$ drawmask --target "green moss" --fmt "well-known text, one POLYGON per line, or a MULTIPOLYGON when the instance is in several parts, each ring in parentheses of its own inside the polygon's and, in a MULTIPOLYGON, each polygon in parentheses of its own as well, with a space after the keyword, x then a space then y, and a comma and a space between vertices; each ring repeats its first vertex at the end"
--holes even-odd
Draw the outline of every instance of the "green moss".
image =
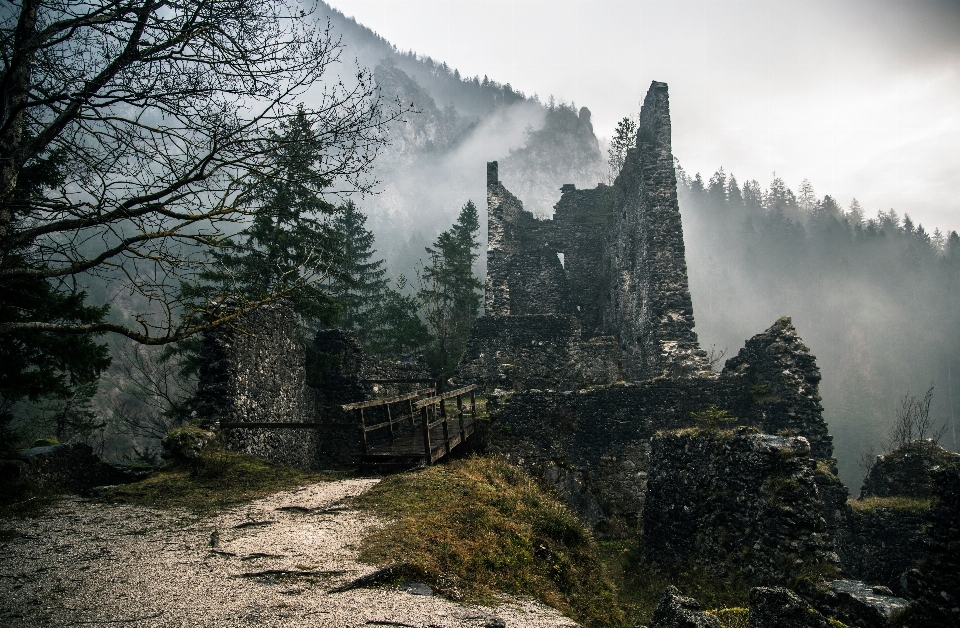
POLYGON ((842 484, 842 480, 833 473, 831 463, 824 460, 817 460, 815 472, 822 477, 823 477, 833 484, 842 484))
POLYGON ((737 422, 737 417, 731 415, 728 411, 719 409, 715 404, 706 410, 698 412, 692 412, 691 416, 696 426, 705 431, 713 431, 731 427, 737 422))
POLYGON ((357 504, 392 522, 369 536, 361 544, 361 559, 381 564, 409 562, 412 570, 448 597, 493 602, 498 592, 532 596, 562 611, 588 626, 621 625, 622 614, 616 603, 616 592, 605 572, 593 536, 567 507, 545 492, 523 471, 501 460, 475 457, 419 471, 390 477, 356 499, 357 504))
POLYGON ((192 468, 180 467, 163 470, 143 481, 122 486, 110 492, 102 499, 107 502, 137 504, 160 508, 186 509, 201 514, 211 513, 277 492, 320 481, 336 479, 333 475, 309 472, 281 465, 253 456, 231 452, 218 451, 203 454, 203 464, 192 468))
POLYGON ((828 621, 833 628, 850 628, 848 625, 836 619, 830 618, 829 617, 828 621))
POLYGON ((32 447, 41 447, 59 444, 61 442, 55 438, 39 438, 34 441, 32 447))
POLYGON ((896 497, 872 497, 860 499, 851 499, 847 502, 854 512, 869 514, 882 510, 898 512, 922 513, 929 510, 931 505, 931 499, 894 496, 896 497))

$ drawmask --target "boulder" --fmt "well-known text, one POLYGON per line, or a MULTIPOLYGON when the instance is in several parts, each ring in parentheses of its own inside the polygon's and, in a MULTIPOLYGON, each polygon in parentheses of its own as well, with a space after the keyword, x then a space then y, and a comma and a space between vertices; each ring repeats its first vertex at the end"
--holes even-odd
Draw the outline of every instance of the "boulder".
POLYGON ((788 589, 780 587, 757 587, 750 590, 750 611, 749 628, 831 628, 829 621, 796 594, 788 589))
POLYGON ((677 588, 673 586, 668 586, 661 595, 654 613, 651 628, 722 628, 718 618, 700 610, 700 605, 695 599, 682 596, 677 588))

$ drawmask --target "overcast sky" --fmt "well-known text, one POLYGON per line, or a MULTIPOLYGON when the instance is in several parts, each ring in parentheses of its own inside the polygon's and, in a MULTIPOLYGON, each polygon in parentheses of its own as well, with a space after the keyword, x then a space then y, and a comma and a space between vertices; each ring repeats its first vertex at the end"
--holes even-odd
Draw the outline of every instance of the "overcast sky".
POLYGON ((617 119, 638 113, 639 102, 651 80, 667 81, 671 94, 674 152, 689 173, 701 172, 705 179, 721 165, 740 180, 758 179, 766 188, 775 170, 795 191, 804 177, 809 178, 819 196, 830 193, 846 207, 855 195, 870 215, 891 207, 932 228, 960 230, 960 0, 826 0, 566 0, 328 0, 332 5, 400 47, 445 62, 467 76, 484 75, 528 93, 559 98, 591 109, 597 135, 609 137, 617 119))

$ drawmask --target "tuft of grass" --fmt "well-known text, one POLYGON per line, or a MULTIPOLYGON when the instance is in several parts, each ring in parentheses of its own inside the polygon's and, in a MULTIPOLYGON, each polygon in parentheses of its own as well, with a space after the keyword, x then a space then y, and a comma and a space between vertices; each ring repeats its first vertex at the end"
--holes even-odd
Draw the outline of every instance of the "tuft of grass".
POLYGON ((624 617, 618 606, 615 590, 604 569, 596 543, 589 531, 566 506, 540 488, 523 470, 497 459, 473 457, 418 471, 390 477, 356 499, 357 506, 374 512, 391 523, 367 537, 361 545, 361 559, 380 564, 408 562, 411 570, 448 597, 495 603, 498 592, 534 597, 567 614, 587 626, 621 626, 624 617))
POLYGON ((717 617, 720 623, 722 628, 748 628, 749 624, 749 609, 744 607, 734 607, 730 608, 724 608, 705 611, 717 617))
POLYGON ((880 510, 888 510, 896 512, 907 512, 920 513, 929 510, 931 505, 931 500, 928 498, 917 498, 897 496, 891 497, 872 497, 860 499, 851 499, 847 502, 853 511, 861 513, 870 514, 880 510))
POLYGON ((617 589, 618 603, 625 615, 624 626, 649 625, 659 598, 665 588, 670 585, 677 586, 683 595, 694 597, 705 608, 723 609, 745 607, 748 603, 750 586, 736 575, 720 578, 695 565, 688 569, 671 572, 661 570, 651 565, 644 557, 639 539, 641 534, 637 533, 625 539, 600 543, 602 559, 617 589))
POLYGON ((107 502, 137 504, 166 509, 184 509, 199 514, 207 514, 274 493, 321 481, 337 479, 328 474, 315 473, 281 465, 250 455, 224 451, 204 453, 201 465, 175 467, 162 470, 140 482, 121 486, 109 492, 101 499, 107 502))

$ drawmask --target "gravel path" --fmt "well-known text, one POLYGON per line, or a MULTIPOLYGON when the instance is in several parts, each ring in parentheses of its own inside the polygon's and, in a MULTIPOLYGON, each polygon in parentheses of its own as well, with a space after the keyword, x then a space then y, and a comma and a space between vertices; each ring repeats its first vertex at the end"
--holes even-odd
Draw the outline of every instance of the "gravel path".
POLYGON ((66 498, 37 518, 0 520, 0 527, 22 534, 0 546, 0 626, 249 627, 253 626, 354 627, 362 626, 555 628, 577 626, 573 621, 532 600, 508 599, 495 608, 463 605, 435 596, 426 596, 393 589, 359 589, 331 594, 326 591, 376 570, 373 566, 357 562, 357 548, 364 534, 378 520, 337 503, 370 488, 377 480, 356 479, 316 484, 275 495, 208 517, 122 505, 108 505, 78 498, 66 498), (293 576, 277 572, 311 572, 293 576))

